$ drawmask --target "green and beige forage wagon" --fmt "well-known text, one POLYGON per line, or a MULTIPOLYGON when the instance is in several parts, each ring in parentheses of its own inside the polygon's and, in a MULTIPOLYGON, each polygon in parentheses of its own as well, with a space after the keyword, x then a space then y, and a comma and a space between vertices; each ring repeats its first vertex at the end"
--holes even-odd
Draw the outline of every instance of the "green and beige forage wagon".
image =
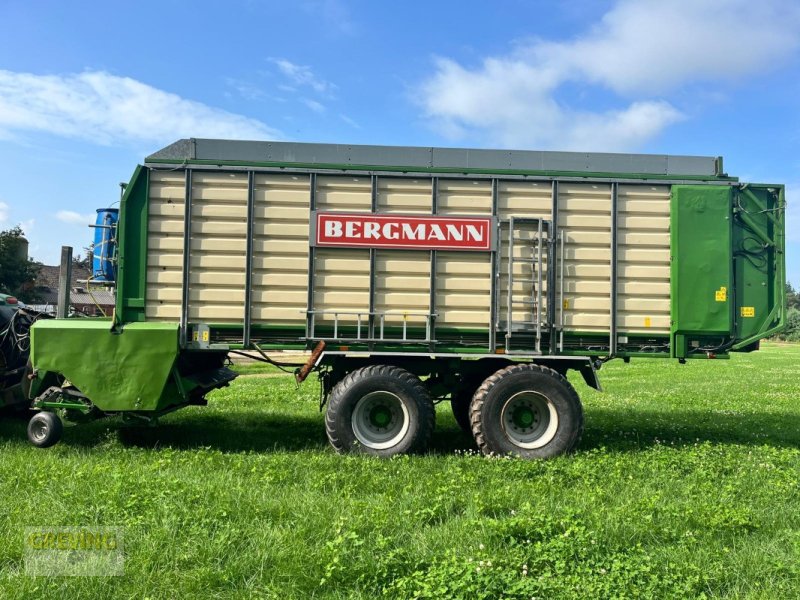
POLYGON ((485 452, 547 458, 574 449, 583 428, 582 404, 565 374, 576 369, 591 387, 600 388, 596 371, 606 360, 635 358, 710 359, 758 349, 759 340, 781 329, 785 322, 784 185, 744 184, 724 173, 721 158, 709 157, 367 146, 185 139, 152 154, 135 171, 121 201, 115 236, 116 308, 112 319, 59 319, 36 322, 33 331, 31 399, 38 411, 29 425, 30 441, 45 447, 61 436, 61 417, 79 419, 118 414, 127 419, 151 421, 182 406, 204 404, 206 394, 236 378, 226 366, 230 352, 313 349, 307 364, 297 371, 298 381, 316 371, 327 406, 326 429, 334 448, 386 456, 424 450, 433 432, 435 403, 448 398, 458 422, 485 452))

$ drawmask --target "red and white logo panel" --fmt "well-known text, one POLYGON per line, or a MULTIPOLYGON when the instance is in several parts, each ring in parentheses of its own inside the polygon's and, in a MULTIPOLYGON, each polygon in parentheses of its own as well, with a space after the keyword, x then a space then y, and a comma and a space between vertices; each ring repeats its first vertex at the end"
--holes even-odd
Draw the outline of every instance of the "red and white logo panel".
POLYGON ((494 247, 492 217, 468 217, 428 216, 358 213, 316 212, 315 217, 315 233, 312 239, 314 245, 324 247, 358 247, 403 249, 491 251, 494 247))

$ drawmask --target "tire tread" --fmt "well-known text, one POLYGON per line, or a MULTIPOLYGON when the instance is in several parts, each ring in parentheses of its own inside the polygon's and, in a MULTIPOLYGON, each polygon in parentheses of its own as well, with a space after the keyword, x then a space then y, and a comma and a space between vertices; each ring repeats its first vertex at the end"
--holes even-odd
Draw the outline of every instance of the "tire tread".
POLYGON ((493 387, 507 376, 526 371, 538 372, 552 377, 565 388, 578 408, 578 424, 572 430, 567 452, 572 451, 581 438, 584 427, 584 416, 579 396, 573 387, 565 377, 553 369, 544 366, 531 363, 519 363, 499 370, 487 378, 477 389, 470 405, 469 417, 473 435, 478 447, 483 454, 491 456, 493 453, 487 442, 481 418, 481 414, 488 394, 493 387))
POLYGON ((347 374, 340 382, 336 384, 331 392, 325 416, 325 428, 331 446, 339 453, 349 452, 353 449, 340 440, 336 431, 335 417, 345 399, 345 394, 348 389, 359 382, 376 377, 392 377, 397 379, 410 389, 415 398, 423 399, 417 405, 427 404, 429 409, 420 410, 420 425, 416 437, 413 441, 409 452, 422 452, 428 445, 435 426, 435 411, 428 392, 418 377, 406 370, 393 365, 380 364, 363 367, 347 374))

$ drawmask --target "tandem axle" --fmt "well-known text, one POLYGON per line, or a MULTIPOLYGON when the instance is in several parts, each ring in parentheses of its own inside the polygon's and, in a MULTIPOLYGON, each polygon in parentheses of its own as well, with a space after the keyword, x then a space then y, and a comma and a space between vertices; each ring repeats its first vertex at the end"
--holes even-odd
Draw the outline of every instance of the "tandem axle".
MULTIPOLYGON (((325 426, 330 444, 339 452, 354 452, 384 456, 425 451, 435 426, 435 404, 448 400, 457 422, 485 454, 514 454, 528 458, 544 458, 570 451, 577 444, 583 425, 582 409, 577 394, 565 376, 568 370, 578 370, 590 386, 600 390, 595 361, 588 357, 508 357, 501 355, 486 355, 469 358, 456 354, 399 353, 326 351, 324 342, 320 342, 303 365, 278 364, 262 352, 248 356, 283 367, 296 366, 295 376, 299 384, 311 373, 318 373, 321 387, 321 408, 327 403, 325 426)), ((228 385, 237 375, 225 366, 227 352, 209 351, 179 352, 158 402, 147 410, 118 410, 111 403, 94 402, 74 384, 86 375, 79 371, 69 374, 38 371, 34 374, 32 408, 37 411, 28 425, 28 439, 37 447, 50 447, 59 441, 63 433, 62 421, 83 422, 107 416, 121 415, 124 420, 155 424, 159 417, 187 405, 205 405, 207 392, 228 385)), ((144 373, 128 374, 141 377, 144 373)))

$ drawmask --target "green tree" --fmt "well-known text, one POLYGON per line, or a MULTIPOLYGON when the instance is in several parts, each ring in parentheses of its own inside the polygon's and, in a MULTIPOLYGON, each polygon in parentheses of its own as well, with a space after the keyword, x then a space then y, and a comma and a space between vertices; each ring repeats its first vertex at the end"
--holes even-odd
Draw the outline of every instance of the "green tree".
POLYGON ((42 265, 29 259, 25 251, 25 242, 23 238, 24 234, 20 226, 16 226, 8 230, 0 231, 0 292, 13 295, 17 297, 24 302, 34 302, 37 298, 33 282, 42 265))
POLYGON ((800 310, 800 292, 796 291, 793 287, 789 281, 786 284, 787 304, 788 308, 800 310))
POLYGON ((800 310, 793 308, 789 308, 787 316, 787 325, 785 330, 780 335, 780 339, 787 341, 800 342, 800 310))
POLYGON ((83 247, 84 253, 82 254, 78 253, 77 255, 73 256, 73 266, 81 267, 87 269, 91 270, 92 266, 93 253, 91 247, 83 247))
POLYGON ((800 341, 800 293, 794 289, 790 282, 786 282, 786 295, 788 311, 787 310, 786 329, 778 335, 778 339, 795 342, 800 341))

